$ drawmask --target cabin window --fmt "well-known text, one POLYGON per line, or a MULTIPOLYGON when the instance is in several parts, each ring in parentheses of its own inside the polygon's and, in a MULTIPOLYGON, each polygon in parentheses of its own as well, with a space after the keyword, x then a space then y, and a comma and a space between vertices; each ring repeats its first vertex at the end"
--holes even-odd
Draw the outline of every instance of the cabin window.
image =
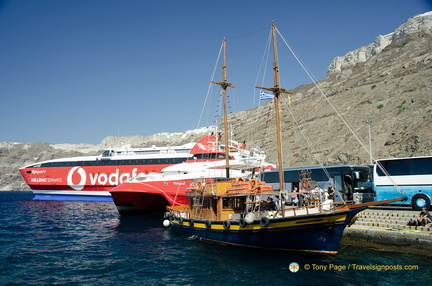
POLYGON ((211 203, 210 205, 210 200, 209 198, 205 198, 203 202, 203 208, 208 209, 210 209, 211 203))
POLYGON ((230 197, 228 198, 224 198, 223 201, 223 209, 234 209, 245 208, 245 197, 230 197))
POLYGON ((102 154, 102 157, 109 157, 110 151, 109 150, 105 150, 102 154))

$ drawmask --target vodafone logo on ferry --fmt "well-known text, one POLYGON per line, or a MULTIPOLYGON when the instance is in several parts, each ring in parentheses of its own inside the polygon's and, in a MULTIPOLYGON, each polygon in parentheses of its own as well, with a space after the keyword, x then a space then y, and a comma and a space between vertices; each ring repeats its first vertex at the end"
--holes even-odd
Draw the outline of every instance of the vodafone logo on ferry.
POLYGON ((131 173, 126 172, 121 174, 119 168, 113 173, 108 174, 104 173, 96 173, 87 175, 86 171, 81 167, 77 166, 72 168, 68 173, 67 178, 67 184, 72 188, 76 190, 81 190, 86 186, 87 181, 92 185, 106 185, 108 184, 114 186, 118 185, 122 183, 128 179, 128 178, 137 176, 137 168, 132 169, 131 173))
POLYGON ((81 190, 84 188, 86 181, 87 178, 86 173, 84 169, 78 166, 79 167, 75 167, 70 170, 67 177, 67 184, 71 187, 76 190, 81 190), (75 172, 76 172, 79 174, 80 178, 80 180, 78 184, 74 184, 72 180, 75 172))

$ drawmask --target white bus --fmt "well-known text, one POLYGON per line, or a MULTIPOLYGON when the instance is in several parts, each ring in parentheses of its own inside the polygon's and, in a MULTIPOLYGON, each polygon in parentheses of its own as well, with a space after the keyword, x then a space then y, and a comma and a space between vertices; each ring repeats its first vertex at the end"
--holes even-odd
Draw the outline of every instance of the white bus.
MULTIPOLYGON (((408 200, 403 203, 410 204, 413 210, 420 210, 425 206, 428 210, 431 206, 432 194, 432 156, 424 156, 422 157, 398 158, 376 160, 373 173, 374 189, 376 193, 376 200, 382 200, 400 197, 401 195, 398 188, 403 191, 408 200), (379 167, 379 163, 383 167, 387 174, 379 167)), ((400 204, 399 202, 394 204, 400 204)))

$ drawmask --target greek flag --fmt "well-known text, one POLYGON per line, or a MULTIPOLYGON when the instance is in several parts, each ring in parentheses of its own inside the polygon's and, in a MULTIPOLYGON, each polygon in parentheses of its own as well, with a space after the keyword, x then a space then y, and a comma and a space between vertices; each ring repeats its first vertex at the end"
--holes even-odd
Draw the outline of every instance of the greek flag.
POLYGON ((264 91, 261 91, 260 94, 260 100, 264 100, 273 99, 275 97, 273 93, 268 92, 264 91))

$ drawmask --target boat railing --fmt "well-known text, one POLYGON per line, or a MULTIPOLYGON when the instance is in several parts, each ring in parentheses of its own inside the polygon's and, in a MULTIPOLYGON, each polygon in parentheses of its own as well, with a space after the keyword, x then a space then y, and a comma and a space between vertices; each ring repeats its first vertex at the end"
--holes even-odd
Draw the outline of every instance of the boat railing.
MULTIPOLYGON (((348 205, 352 205, 355 203, 352 201, 342 201, 340 202, 327 202, 319 205, 291 206, 286 206, 280 207, 275 210, 266 210, 248 209, 251 211, 246 211, 242 213, 232 213, 229 220, 237 221, 241 219, 246 217, 247 214, 251 212, 255 214, 257 220, 263 217, 275 218, 282 217, 316 214, 321 213, 326 213, 341 209, 348 205)), ((197 211, 199 208, 190 209, 187 205, 182 205, 173 207, 168 205, 167 209, 173 216, 177 218, 194 219, 202 219, 202 212, 197 211)), ((212 216, 217 220, 222 220, 222 218, 227 216, 227 214, 220 213, 216 213, 212 216)))
POLYGON ((354 201, 345 201, 337 202, 325 201, 325 202, 318 204, 299 206, 284 206, 278 209, 274 215, 274 217, 278 217, 278 215, 283 216, 288 216, 307 215, 315 213, 324 213, 331 212, 339 208, 354 204, 354 201))

